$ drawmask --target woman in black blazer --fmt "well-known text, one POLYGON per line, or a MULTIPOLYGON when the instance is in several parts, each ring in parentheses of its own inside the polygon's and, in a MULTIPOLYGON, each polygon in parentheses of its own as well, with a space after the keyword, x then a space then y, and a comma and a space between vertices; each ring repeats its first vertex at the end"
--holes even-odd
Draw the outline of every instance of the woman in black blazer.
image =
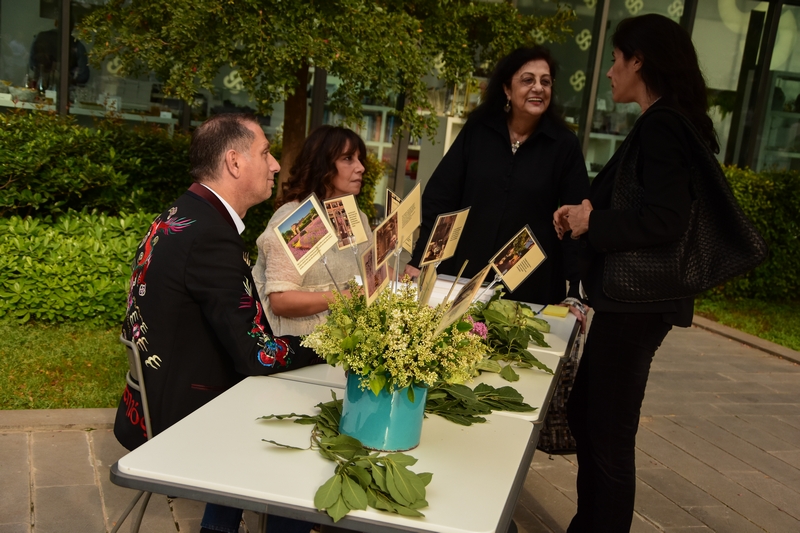
POLYGON ((621 532, 630 530, 635 496, 635 438, 651 360, 672 326, 690 327, 693 313, 693 298, 630 303, 613 299, 603 291, 607 255, 678 241, 688 228, 692 201, 689 172, 693 138, 684 118, 694 125, 710 151, 720 151, 712 123, 706 112, 706 87, 689 34, 675 22, 661 15, 649 14, 621 21, 613 37, 613 64, 607 75, 611 80, 613 100, 619 103, 637 102, 643 111, 634 129, 592 184, 589 198, 580 205, 565 205, 554 213, 554 224, 560 239, 567 235, 580 241, 582 280, 595 315, 568 405, 569 424, 577 443, 578 469, 578 510, 567 532, 621 532), (634 208, 621 208, 624 196, 635 197, 634 208))

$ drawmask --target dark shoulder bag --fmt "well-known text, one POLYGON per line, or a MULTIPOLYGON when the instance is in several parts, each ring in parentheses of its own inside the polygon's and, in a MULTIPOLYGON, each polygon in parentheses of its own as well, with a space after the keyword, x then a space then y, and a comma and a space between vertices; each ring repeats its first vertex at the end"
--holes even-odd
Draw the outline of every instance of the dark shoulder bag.
MULTIPOLYGON (((611 299, 626 302, 650 302, 677 299, 694 296, 749 271, 761 263, 767 256, 767 245, 739 206, 718 162, 695 128, 681 113, 668 108, 660 107, 650 112, 668 112, 679 118, 684 125, 693 148, 690 157, 690 183, 693 199, 689 226, 679 241, 672 243, 622 252, 610 252, 606 256, 602 291, 611 299)), ((623 150, 614 186, 612 205, 614 209, 638 209, 643 205, 644 189, 636 174, 640 148, 637 123, 630 135, 631 140, 623 150)))

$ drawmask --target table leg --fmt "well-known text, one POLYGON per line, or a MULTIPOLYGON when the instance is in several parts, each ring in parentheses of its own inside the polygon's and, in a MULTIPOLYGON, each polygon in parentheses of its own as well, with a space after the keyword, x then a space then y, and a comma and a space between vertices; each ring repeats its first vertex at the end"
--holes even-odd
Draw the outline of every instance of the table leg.
POLYGON ((267 521, 267 514, 265 513, 258 513, 258 532, 261 533, 266 533, 267 521))

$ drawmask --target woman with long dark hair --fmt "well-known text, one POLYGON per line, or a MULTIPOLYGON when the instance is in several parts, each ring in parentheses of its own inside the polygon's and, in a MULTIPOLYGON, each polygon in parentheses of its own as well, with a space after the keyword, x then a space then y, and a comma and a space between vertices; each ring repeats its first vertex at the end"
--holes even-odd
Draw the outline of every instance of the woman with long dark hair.
POLYGON ((579 140, 560 117, 555 104, 554 86, 557 75, 557 64, 547 49, 538 47, 517 49, 499 61, 490 79, 481 104, 473 112, 427 184, 422 199, 422 224, 420 236, 406 272, 414 276, 437 215, 467 207, 471 209, 454 258, 440 264, 439 273, 456 275, 465 260, 470 260, 463 276, 472 277, 525 225, 529 225, 547 255, 547 260, 511 295, 515 300, 538 303, 558 303, 567 295, 566 281, 570 281, 569 296, 577 296, 579 289, 576 257, 566 261, 564 251, 573 247, 573 255, 577 257, 577 248, 570 243, 559 243, 551 221, 551 212, 561 204, 576 204, 588 196, 589 182, 579 140))
MULTIPOLYGON (((689 227, 693 196, 690 181, 692 155, 702 151, 710 159, 719 148, 713 126, 706 110, 706 87, 689 34, 675 22, 661 15, 649 14, 621 21, 613 36, 613 64, 608 73, 615 103, 638 103, 643 111, 631 133, 592 183, 590 197, 579 205, 565 205, 554 213, 554 224, 560 237, 567 235, 581 241, 581 278, 595 314, 568 404, 569 424, 577 443, 578 473, 578 510, 567 532, 622 532, 630 530, 635 496, 635 438, 651 362, 658 347, 673 326, 690 327, 693 314, 693 298, 612 299, 608 294, 619 280, 607 261, 614 254, 666 245, 680 240, 689 227)), ((645 287, 653 283, 639 274, 625 283, 645 287)), ((644 265, 644 270, 664 267, 656 263, 644 265)))
MULTIPOLYGON (((321 200, 350 194, 358 195, 361 190, 367 154, 363 140, 353 131, 347 128, 324 125, 314 130, 307 138, 283 186, 283 194, 276 202, 276 210, 266 229, 257 240, 258 259, 253 271, 254 280, 268 320, 277 336, 296 336, 310 334, 317 324, 324 322, 335 288, 328 268, 340 287, 359 273, 354 253, 349 249, 340 250, 335 246, 326 253, 328 270, 321 262, 316 263, 301 277, 279 242, 274 227, 281 223, 312 192, 321 200)), ((370 245, 372 235, 366 214, 359 212, 361 222, 369 238, 367 242, 359 244, 359 254, 370 245)))

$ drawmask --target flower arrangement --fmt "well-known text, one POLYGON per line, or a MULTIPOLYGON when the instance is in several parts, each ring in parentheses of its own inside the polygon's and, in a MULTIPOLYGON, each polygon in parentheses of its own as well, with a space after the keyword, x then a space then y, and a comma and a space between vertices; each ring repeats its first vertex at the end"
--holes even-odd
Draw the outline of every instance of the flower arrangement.
POLYGON ((432 386, 437 383, 462 383, 471 378, 487 350, 481 336, 472 332, 474 324, 465 316, 436 335, 437 326, 447 306, 419 306, 416 287, 406 282, 396 291, 385 289, 369 307, 363 293, 353 280, 349 285, 352 296, 348 298, 336 294, 329 306, 330 313, 325 323, 317 326, 314 331, 303 339, 302 345, 313 349, 331 365, 341 365, 345 370, 360 376, 362 389, 368 388, 376 395, 384 388, 388 393, 409 386, 409 397, 414 393, 411 385, 432 386))

